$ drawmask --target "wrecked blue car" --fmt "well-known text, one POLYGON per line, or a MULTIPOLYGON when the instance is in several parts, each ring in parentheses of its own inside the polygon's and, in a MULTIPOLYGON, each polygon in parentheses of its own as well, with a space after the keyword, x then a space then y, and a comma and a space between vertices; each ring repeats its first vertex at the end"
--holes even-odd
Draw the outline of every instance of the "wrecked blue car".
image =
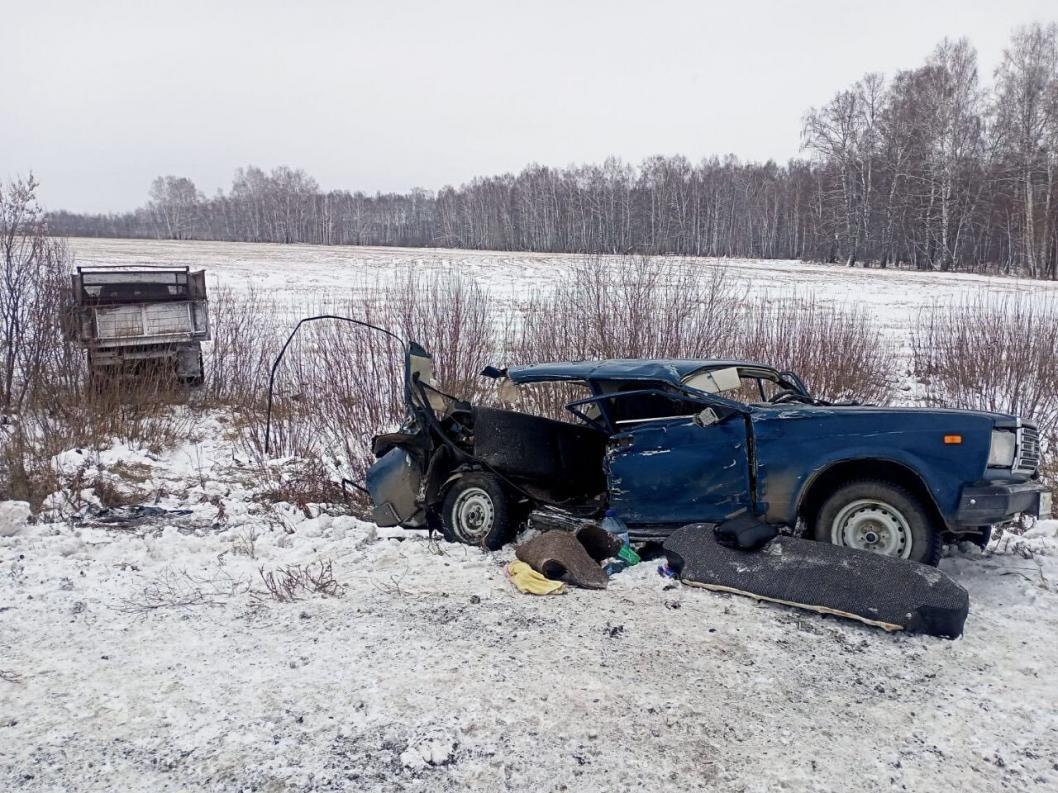
POLYGON ((428 352, 413 343, 407 356, 406 391, 410 419, 400 432, 377 436, 367 482, 377 524, 439 529, 448 540, 496 548, 508 541, 530 514, 561 513, 575 519, 597 519, 610 509, 628 526, 633 540, 662 540, 678 527, 693 523, 719 523, 744 511, 817 540, 931 564, 938 562, 945 539, 963 538, 985 543, 993 526, 1008 523, 1021 514, 1049 515, 1052 499, 1039 480, 1039 440, 1036 426, 1014 416, 965 411, 834 404, 815 398, 797 375, 754 362, 706 360, 610 360, 549 363, 484 370, 497 383, 497 407, 473 405, 440 392, 432 383, 432 360, 428 352), (563 421, 533 411, 533 388, 566 395, 563 421))

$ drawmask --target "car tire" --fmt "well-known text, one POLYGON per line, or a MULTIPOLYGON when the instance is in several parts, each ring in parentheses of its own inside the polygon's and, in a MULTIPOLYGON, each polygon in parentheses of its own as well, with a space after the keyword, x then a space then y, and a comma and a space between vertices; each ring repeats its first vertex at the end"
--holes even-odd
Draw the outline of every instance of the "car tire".
POLYGON ((835 491, 824 501, 816 518, 814 536, 816 540, 907 559, 935 566, 939 561, 942 551, 942 537, 940 529, 934 525, 928 510, 921 500, 904 487, 882 480, 861 480, 848 483, 835 491))
POLYGON ((497 477, 487 473, 473 472, 464 474, 450 487, 443 502, 441 518, 443 535, 446 540, 496 550, 503 546, 514 534, 513 510, 507 492, 497 477))

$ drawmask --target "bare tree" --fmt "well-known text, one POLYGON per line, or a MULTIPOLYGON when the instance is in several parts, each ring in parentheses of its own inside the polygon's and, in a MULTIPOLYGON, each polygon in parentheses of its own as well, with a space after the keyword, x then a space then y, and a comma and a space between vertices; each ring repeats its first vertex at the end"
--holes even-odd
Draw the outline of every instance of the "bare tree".
POLYGON ((164 229, 166 237, 170 239, 187 239, 191 234, 198 206, 203 202, 203 198, 191 180, 185 177, 170 176, 156 178, 152 183, 150 190, 150 206, 155 214, 158 224, 164 229))
POLYGON ((1036 24, 1017 30, 997 72, 997 96, 998 132, 1002 137, 1002 144, 1016 166, 1022 199, 1021 254, 1030 274, 1037 275, 1045 264, 1053 279, 1054 271, 1052 205, 1056 147, 1058 139, 1058 26, 1052 23, 1046 27, 1036 24), (1040 262, 1045 246, 1050 251, 1042 256, 1050 262, 1040 262), (1039 203, 1041 191, 1043 200, 1041 217, 1039 203))
POLYGON ((615 159, 558 169, 531 164, 519 172, 478 178, 439 190, 375 195, 337 190, 324 193, 305 171, 284 166, 267 171, 251 166, 237 171, 229 191, 206 200, 187 178, 162 177, 155 181, 148 206, 124 215, 82 216, 55 212, 52 226, 70 234, 175 237, 296 243, 462 247, 556 252, 672 254, 755 257, 796 257, 869 266, 907 266, 924 269, 1013 272, 1058 278, 1058 36, 1055 25, 1035 25, 1016 31, 992 86, 981 85, 975 49, 965 40, 943 40, 924 63, 891 76, 868 74, 804 117, 802 144, 809 157, 782 164, 745 162, 730 154, 693 163, 682 157, 652 157, 634 166, 615 159))
POLYGON ((28 394, 39 382, 59 339, 58 326, 68 258, 64 244, 49 237, 43 213, 36 200, 37 181, 31 175, 24 179, 17 179, 6 186, 0 183, 0 410, 5 413, 19 410, 28 394))

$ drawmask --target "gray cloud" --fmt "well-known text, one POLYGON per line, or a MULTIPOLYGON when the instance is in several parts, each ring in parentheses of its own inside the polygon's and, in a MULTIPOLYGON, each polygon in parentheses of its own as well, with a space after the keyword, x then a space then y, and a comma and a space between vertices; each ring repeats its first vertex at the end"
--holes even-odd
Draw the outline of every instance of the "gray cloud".
POLYGON ((893 71, 918 65, 943 36, 968 36, 980 52, 983 78, 988 79, 1014 26, 1058 15, 1046 0, 890 2, 626 2, 607 0, 526 3, 468 0, 409 2, 272 2, 268 0, 150 2, 4 0, 0 28, 0 179, 33 169, 43 183, 42 196, 50 207, 85 211, 124 210, 143 203, 151 178, 168 173, 190 176, 207 194, 227 185, 235 167, 246 164, 303 166, 325 187, 373 190, 433 189, 480 175, 518 169, 532 161, 552 165, 680 153, 693 159, 732 151, 745 159, 785 159, 797 154, 801 115, 868 71, 893 71))

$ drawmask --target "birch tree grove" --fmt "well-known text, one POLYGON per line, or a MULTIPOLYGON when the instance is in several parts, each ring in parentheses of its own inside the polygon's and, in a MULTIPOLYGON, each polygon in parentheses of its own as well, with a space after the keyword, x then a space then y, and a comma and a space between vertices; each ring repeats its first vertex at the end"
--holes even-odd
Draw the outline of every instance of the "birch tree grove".
POLYGON ((692 162, 683 157, 652 157, 636 165, 611 157, 602 163, 558 168, 532 164, 519 173, 477 178, 461 186, 399 194, 323 191, 306 172, 281 166, 269 172, 252 166, 236 171, 230 190, 205 198, 188 178, 160 177, 151 187, 149 204, 135 212, 97 217, 57 211, 50 216, 51 231, 69 235, 187 238, 286 243, 423 246, 564 252, 672 254, 806 259, 866 266, 1015 273, 1058 279, 1058 26, 1037 24, 1016 30, 992 79, 981 79, 975 48, 966 39, 942 41, 921 65, 889 75, 869 74, 804 115, 801 147, 804 157, 783 164, 744 162, 731 155, 692 162))

